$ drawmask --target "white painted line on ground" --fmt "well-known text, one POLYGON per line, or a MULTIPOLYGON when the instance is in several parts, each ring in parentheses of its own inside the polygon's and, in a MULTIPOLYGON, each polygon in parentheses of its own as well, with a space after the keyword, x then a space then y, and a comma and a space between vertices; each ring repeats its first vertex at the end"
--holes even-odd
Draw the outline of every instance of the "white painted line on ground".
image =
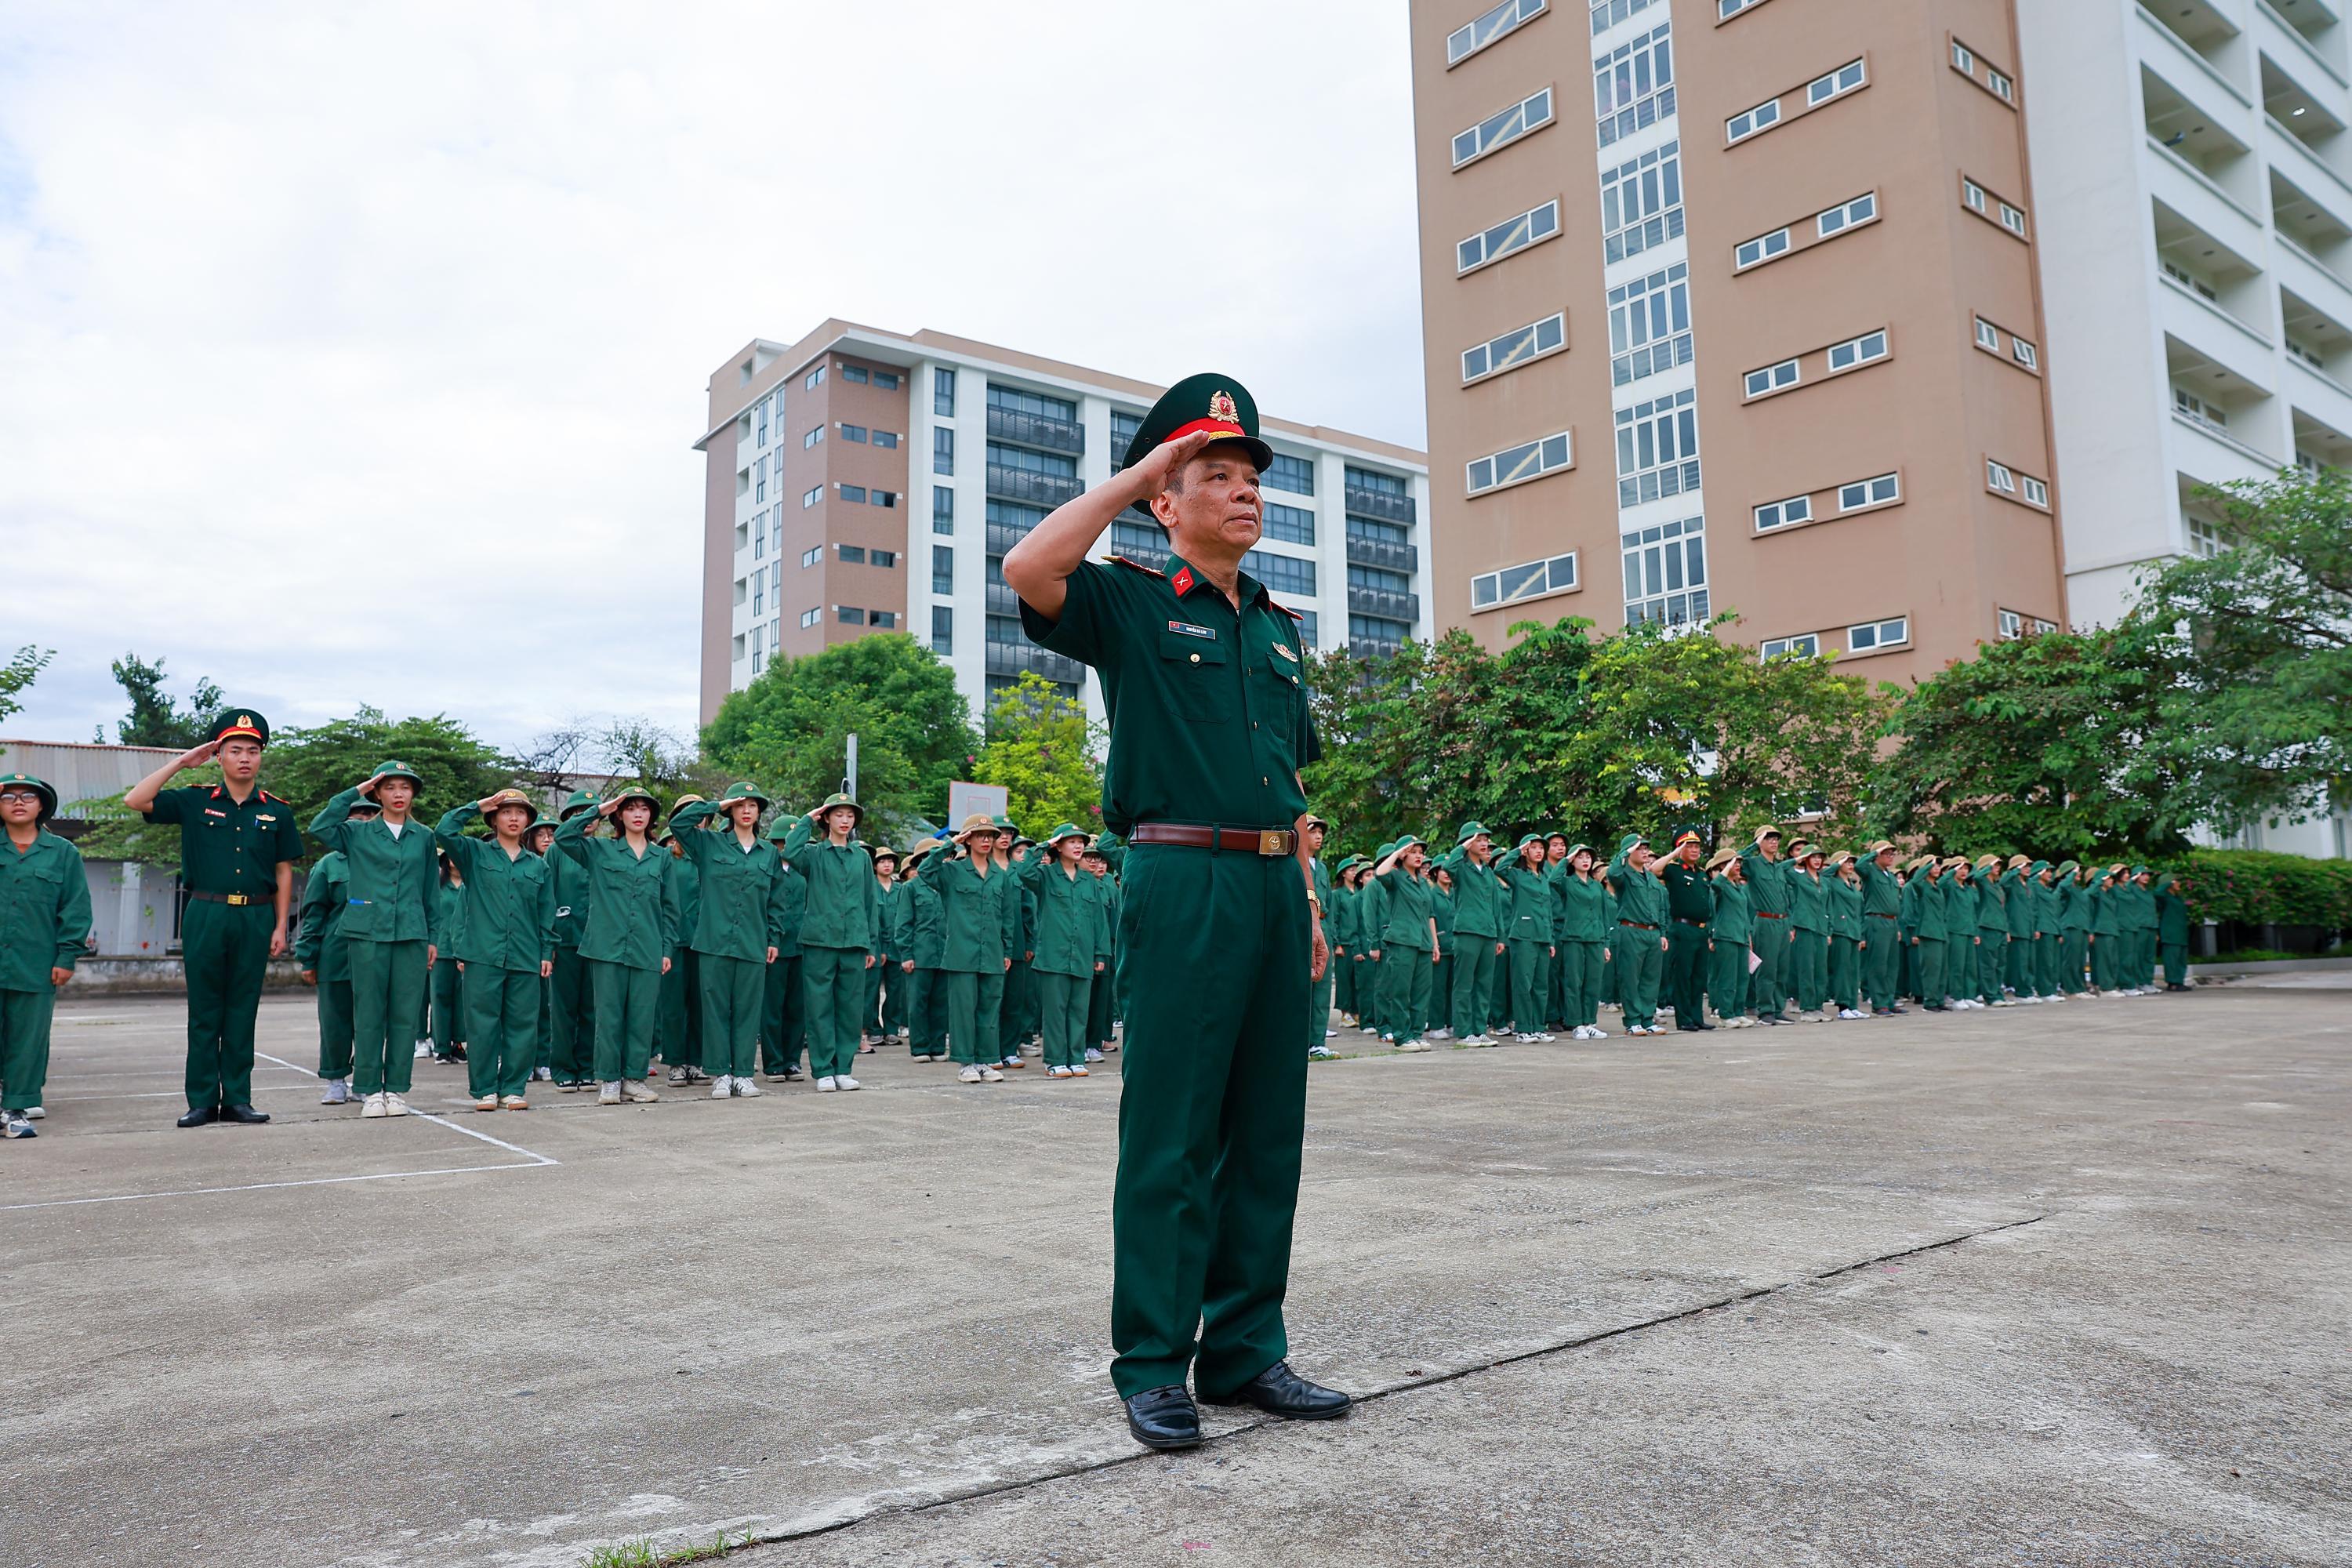
POLYGON ((553 1161, 533 1155, 534 1164, 506 1164, 384 1173, 285 1181, 218 1187, 174 1190, 52 1200, 0 1205, 0 1213, 83 1205, 121 1203, 159 1198, 238 1193, 300 1187, 534 1168, 536 1164, 556 1164, 553 1161))
MULTIPOLYGON (((453 1131, 524 1157, 538 1164, 551 1166, 561 1164, 553 1158, 527 1150, 487 1133, 466 1127, 441 1116, 412 1109, 410 1114, 453 1131)), ((294 1064, 264 1053, 257 1052, 257 1060, 269 1062, 281 1067, 293 1068, 294 1064)))

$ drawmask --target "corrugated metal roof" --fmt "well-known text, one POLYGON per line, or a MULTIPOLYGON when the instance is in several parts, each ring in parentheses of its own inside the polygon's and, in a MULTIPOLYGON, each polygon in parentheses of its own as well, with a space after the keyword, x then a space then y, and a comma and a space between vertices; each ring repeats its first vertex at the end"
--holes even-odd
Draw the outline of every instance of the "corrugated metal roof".
POLYGON ((120 797, 140 780, 179 753, 171 748, 48 742, 0 738, 0 772, 26 772, 43 779, 57 790, 62 816, 84 816, 68 809, 76 802, 120 797))

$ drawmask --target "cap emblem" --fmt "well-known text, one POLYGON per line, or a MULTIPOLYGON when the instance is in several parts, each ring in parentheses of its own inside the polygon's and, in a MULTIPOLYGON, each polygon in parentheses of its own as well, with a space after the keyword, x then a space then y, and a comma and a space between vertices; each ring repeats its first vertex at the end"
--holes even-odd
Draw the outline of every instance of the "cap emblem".
POLYGON ((1221 389, 1211 396, 1208 407, 1208 418, 1221 422, 1238 425, 1240 421, 1237 404, 1229 392, 1221 389))

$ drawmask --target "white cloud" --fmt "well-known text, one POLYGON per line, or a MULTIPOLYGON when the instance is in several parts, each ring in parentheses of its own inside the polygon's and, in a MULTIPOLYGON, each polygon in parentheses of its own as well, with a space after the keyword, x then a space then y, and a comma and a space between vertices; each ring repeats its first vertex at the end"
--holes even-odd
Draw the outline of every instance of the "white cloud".
POLYGON ((95 5, 76 1, 0 15, 0 530, 9 563, 0 644, 59 649, 11 731, 68 739, 120 711, 105 666, 126 648, 168 658, 177 689, 205 673, 281 723, 316 722, 370 701, 397 713, 447 711, 510 743, 577 712, 631 711, 688 731, 695 717, 704 379, 748 337, 795 338, 830 314, 909 331, 925 326, 1151 379, 1213 366, 1247 380, 1269 412, 1418 444, 1423 415, 1404 4, 1263 4, 1220 15, 1070 3, 726 5, 95 5))

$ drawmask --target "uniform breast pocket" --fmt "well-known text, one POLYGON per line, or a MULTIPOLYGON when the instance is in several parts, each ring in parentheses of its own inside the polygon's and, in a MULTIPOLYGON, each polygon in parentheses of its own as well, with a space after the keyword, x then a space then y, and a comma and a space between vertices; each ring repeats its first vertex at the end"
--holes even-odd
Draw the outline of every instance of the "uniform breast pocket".
POLYGON ((1228 645, 1221 638, 1202 638, 1173 632, 1162 632, 1159 643, 1163 685, 1170 694, 1171 704, 1179 716, 1196 722, 1226 722, 1234 717, 1236 696, 1228 645))

